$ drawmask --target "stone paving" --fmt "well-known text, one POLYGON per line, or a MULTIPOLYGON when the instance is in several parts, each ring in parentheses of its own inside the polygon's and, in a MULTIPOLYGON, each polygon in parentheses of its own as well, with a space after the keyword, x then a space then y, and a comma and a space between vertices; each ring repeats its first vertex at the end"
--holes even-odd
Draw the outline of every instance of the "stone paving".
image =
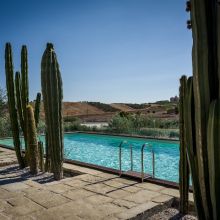
MULTIPOLYGON (((171 206, 174 199, 179 197, 179 192, 177 190, 149 183, 142 183, 132 180, 121 178, 115 175, 91 169, 69 164, 64 164, 64 169, 74 170, 83 174, 57 181, 41 184, 33 179, 26 175, 22 175, 16 165, 9 165, 0 168, 0 220, 5 220, 9 219, 18 220, 56 220, 65 219, 69 220, 88 219, 92 219, 96 220, 103 219, 113 220, 122 219, 145 219, 157 211, 171 206)), ((7 150, 0 148, 0 166, 5 157, 12 158, 12 163, 15 156, 13 151, 7 150)), ((192 196, 190 193, 190 198, 192 201, 192 196)))

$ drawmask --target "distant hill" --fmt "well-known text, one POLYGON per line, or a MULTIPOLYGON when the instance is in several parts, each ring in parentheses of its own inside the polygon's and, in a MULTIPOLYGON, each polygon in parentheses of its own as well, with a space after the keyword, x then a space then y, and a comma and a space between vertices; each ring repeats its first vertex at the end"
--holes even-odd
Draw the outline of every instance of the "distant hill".
POLYGON ((85 102, 88 104, 104 111, 105 112, 116 112, 119 110, 111 105, 112 104, 107 104, 98 102, 85 102))
MULTIPOLYGON (((65 118, 78 117, 85 121, 96 122, 96 121, 100 122, 109 121, 115 113, 123 111, 126 112, 135 113, 140 112, 138 113, 149 115, 153 117, 160 118, 178 118, 178 110, 177 103, 169 102, 163 102, 159 102, 147 104, 138 104, 120 103, 116 103, 108 104, 97 102, 63 102, 63 114, 65 118)), ((42 104, 41 109, 41 117, 44 118, 44 110, 42 104)), ((34 105, 33 101, 31 105, 34 105)))
POLYGON ((126 104, 122 103, 113 103, 109 105, 111 105, 111 106, 119 110, 119 111, 123 111, 127 112, 130 111, 134 111, 134 109, 130 107, 126 104))

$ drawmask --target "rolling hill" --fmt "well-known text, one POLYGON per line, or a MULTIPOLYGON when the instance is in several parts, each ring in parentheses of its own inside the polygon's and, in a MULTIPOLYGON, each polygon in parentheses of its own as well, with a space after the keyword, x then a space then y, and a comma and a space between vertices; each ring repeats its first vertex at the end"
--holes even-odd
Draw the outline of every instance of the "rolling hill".
MULTIPOLYGON (((81 118, 84 122, 105 122, 110 120, 114 114, 121 111, 133 113, 137 113, 137 112, 142 114, 149 115, 156 118, 178 118, 177 103, 171 102, 163 103, 157 104, 159 103, 141 104, 136 104, 116 103, 108 104, 97 102, 63 102, 63 113, 64 117, 77 117, 81 118)), ((42 104, 41 109, 41 117, 44 118, 44 110, 42 104)), ((34 105, 33 101, 31 105, 34 105)))

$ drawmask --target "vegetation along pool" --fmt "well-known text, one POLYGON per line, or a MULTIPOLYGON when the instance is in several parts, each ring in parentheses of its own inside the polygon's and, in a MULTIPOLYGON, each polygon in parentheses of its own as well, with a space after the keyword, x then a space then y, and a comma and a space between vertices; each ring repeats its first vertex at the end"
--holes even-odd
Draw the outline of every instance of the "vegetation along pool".
MULTIPOLYGON (((122 141, 126 141, 122 149, 122 170, 125 171, 130 170, 131 165, 130 156, 130 145, 134 146, 133 147, 133 170, 140 172, 141 170, 141 148, 144 143, 148 143, 150 147, 146 147, 144 151, 144 168, 146 173, 152 174, 152 159, 151 146, 155 154, 155 177, 161 179, 175 182, 179 182, 179 142, 160 140, 147 139, 126 137, 118 136, 102 135, 79 133, 74 133, 72 134, 65 134, 64 139, 64 146, 65 158, 98 165, 115 169, 119 169, 119 146, 122 141)), ((12 139, 0 139, 0 143, 9 146, 13 146, 13 142, 12 139)), ((38 137, 44 142, 44 136, 38 137)), ((21 143, 24 143, 23 139, 21 143)))

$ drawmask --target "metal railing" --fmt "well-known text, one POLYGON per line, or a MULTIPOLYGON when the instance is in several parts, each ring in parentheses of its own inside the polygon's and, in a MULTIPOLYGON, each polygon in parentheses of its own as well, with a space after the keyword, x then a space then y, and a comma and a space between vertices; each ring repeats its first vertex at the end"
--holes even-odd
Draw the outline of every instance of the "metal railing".
POLYGON ((155 175, 155 156, 154 151, 152 147, 152 145, 150 145, 147 143, 146 143, 142 145, 141 154, 141 178, 143 183, 144 177, 144 148, 147 146, 151 147, 152 159, 152 176, 154 179, 155 175))
POLYGON ((133 149, 131 144, 130 147, 130 155, 131 167, 131 171, 133 171, 133 149))
POLYGON ((123 144, 128 143, 126 141, 122 141, 119 146, 119 176, 123 175, 122 174, 122 148, 123 144))
MULTIPOLYGON (((154 151, 152 147, 152 145, 150 145, 147 143, 146 143, 142 145, 141 152, 141 179, 143 183, 145 175, 144 170, 144 151, 145 147, 149 146, 150 148, 151 146, 152 160, 152 177, 155 177, 155 156, 154 151)), ((123 144, 127 143, 127 141, 122 141, 119 146, 119 176, 123 175, 122 174, 122 150, 123 144)), ((130 147, 130 153, 131 169, 129 170, 133 171, 133 148, 131 144, 130 147)))

